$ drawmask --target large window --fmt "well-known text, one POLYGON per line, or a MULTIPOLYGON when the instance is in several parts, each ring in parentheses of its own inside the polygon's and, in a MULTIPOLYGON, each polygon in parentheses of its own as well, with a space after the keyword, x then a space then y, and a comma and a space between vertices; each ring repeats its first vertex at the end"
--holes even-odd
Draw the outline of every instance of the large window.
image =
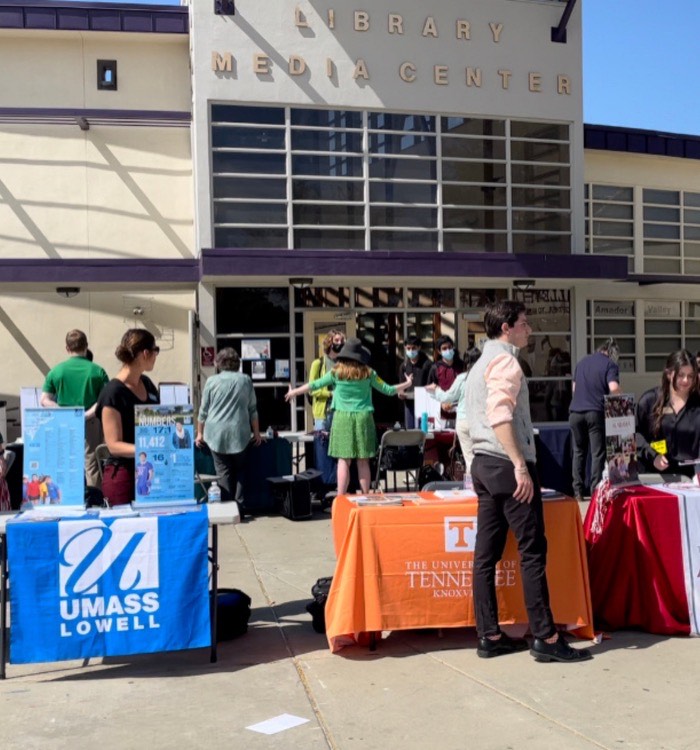
POLYGON ((570 149, 568 124, 395 113, 215 105, 211 106, 212 188, 215 244, 221 247, 288 247, 299 248, 571 253, 570 149))
POLYGON ((700 275, 700 193, 639 187, 592 184, 585 187, 586 203, 586 252, 598 254, 624 255, 628 257, 630 270, 640 273, 655 274, 700 275))

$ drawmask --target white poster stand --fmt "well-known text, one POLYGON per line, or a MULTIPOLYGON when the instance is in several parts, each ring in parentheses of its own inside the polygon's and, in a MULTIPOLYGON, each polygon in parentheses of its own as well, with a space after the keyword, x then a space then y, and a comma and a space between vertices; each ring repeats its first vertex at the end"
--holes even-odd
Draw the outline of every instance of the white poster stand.
POLYGON ((416 422, 416 427, 420 427, 422 414, 427 413, 429 422, 433 420, 434 430, 442 430, 444 425, 440 415, 441 411, 441 406, 439 401, 429 394, 424 387, 414 387, 414 414, 416 422))

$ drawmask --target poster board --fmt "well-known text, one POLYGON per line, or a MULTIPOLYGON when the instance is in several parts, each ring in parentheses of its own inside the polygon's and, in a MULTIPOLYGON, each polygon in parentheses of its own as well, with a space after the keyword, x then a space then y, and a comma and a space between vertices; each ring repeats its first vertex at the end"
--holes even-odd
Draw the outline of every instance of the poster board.
POLYGON ((427 413, 429 422, 433 419, 433 430, 444 430, 443 420, 441 418, 441 403, 435 398, 423 387, 418 386, 414 388, 414 414, 417 427, 420 426, 422 413, 427 413))
POLYGON ((191 403, 190 392, 190 387, 187 383, 175 382, 161 382, 159 385, 159 400, 161 405, 187 405, 191 403))
POLYGON ((85 420, 83 408, 41 408, 26 408, 23 415, 23 475, 27 478, 23 482, 23 507, 33 507, 55 505, 83 506, 85 501, 84 456, 85 420))
POLYGON ((604 397, 606 456, 606 469, 607 477, 611 485, 638 484, 638 475, 635 414, 635 397, 631 394, 616 394, 604 397))
POLYGON ((196 504, 194 493, 194 417, 192 405, 147 405, 135 407, 135 506, 150 506, 196 504))
POLYGON ((25 422, 25 413, 26 409, 35 408, 41 408, 41 401, 42 389, 37 387, 20 387, 20 416, 22 429, 24 428, 25 422))

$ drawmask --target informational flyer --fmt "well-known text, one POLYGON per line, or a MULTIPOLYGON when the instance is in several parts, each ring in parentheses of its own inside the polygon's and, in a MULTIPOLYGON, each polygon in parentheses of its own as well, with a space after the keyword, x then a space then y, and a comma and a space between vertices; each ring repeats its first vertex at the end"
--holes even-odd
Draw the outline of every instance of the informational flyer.
POLYGON ((619 485, 637 483, 638 476, 635 416, 635 397, 630 394, 617 394, 605 397, 604 410, 605 415, 606 463, 608 478, 611 485, 619 485))
POLYGON ((135 505, 150 505, 195 503, 194 494, 194 418, 192 405, 149 405, 135 407, 135 505))
POLYGON ((84 505, 85 498, 84 475, 84 447, 85 425, 84 410, 80 408, 25 408, 23 419, 23 436, 24 442, 23 465, 23 507, 57 505, 84 505))

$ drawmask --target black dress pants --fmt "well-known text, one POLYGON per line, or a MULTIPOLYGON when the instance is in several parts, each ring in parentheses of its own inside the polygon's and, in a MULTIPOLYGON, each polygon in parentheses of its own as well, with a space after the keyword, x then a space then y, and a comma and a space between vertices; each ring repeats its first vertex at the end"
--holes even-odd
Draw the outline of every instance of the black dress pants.
POLYGON ((243 489, 243 478, 245 467, 245 463, 246 451, 234 454, 219 453, 212 450, 212 456, 216 473, 220 478, 219 483, 221 490, 222 501, 236 500, 240 504, 244 504, 243 489))
POLYGON ((471 469, 474 488, 478 496, 477 529, 474 558, 473 589, 477 633, 480 638, 500 633, 495 582, 496 565, 502 557, 509 527, 514 533, 518 546, 524 596, 532 635, 542 639, 551 637, 556 631, 549 603, 549 594, 546 576, 546 563, 547 543, 545 535, 541 494, 534 464, 527 465, 535 490, 531 503, 519 502, 512 497, 516 487, 513 464, 507 459, 478 453, 474 458, 471 469))
POLYGON ((586 463, 589 447, 591 451, 591 489, 595 488, 602 479, 606 458, 605 433, 605 421, 603 412, 593 411, 585 412, 572 412, 569 417, 569 422, 571 430, 573 455, 572 462, 574 496, 583 498, 587 489, 585 479, 586 463))

